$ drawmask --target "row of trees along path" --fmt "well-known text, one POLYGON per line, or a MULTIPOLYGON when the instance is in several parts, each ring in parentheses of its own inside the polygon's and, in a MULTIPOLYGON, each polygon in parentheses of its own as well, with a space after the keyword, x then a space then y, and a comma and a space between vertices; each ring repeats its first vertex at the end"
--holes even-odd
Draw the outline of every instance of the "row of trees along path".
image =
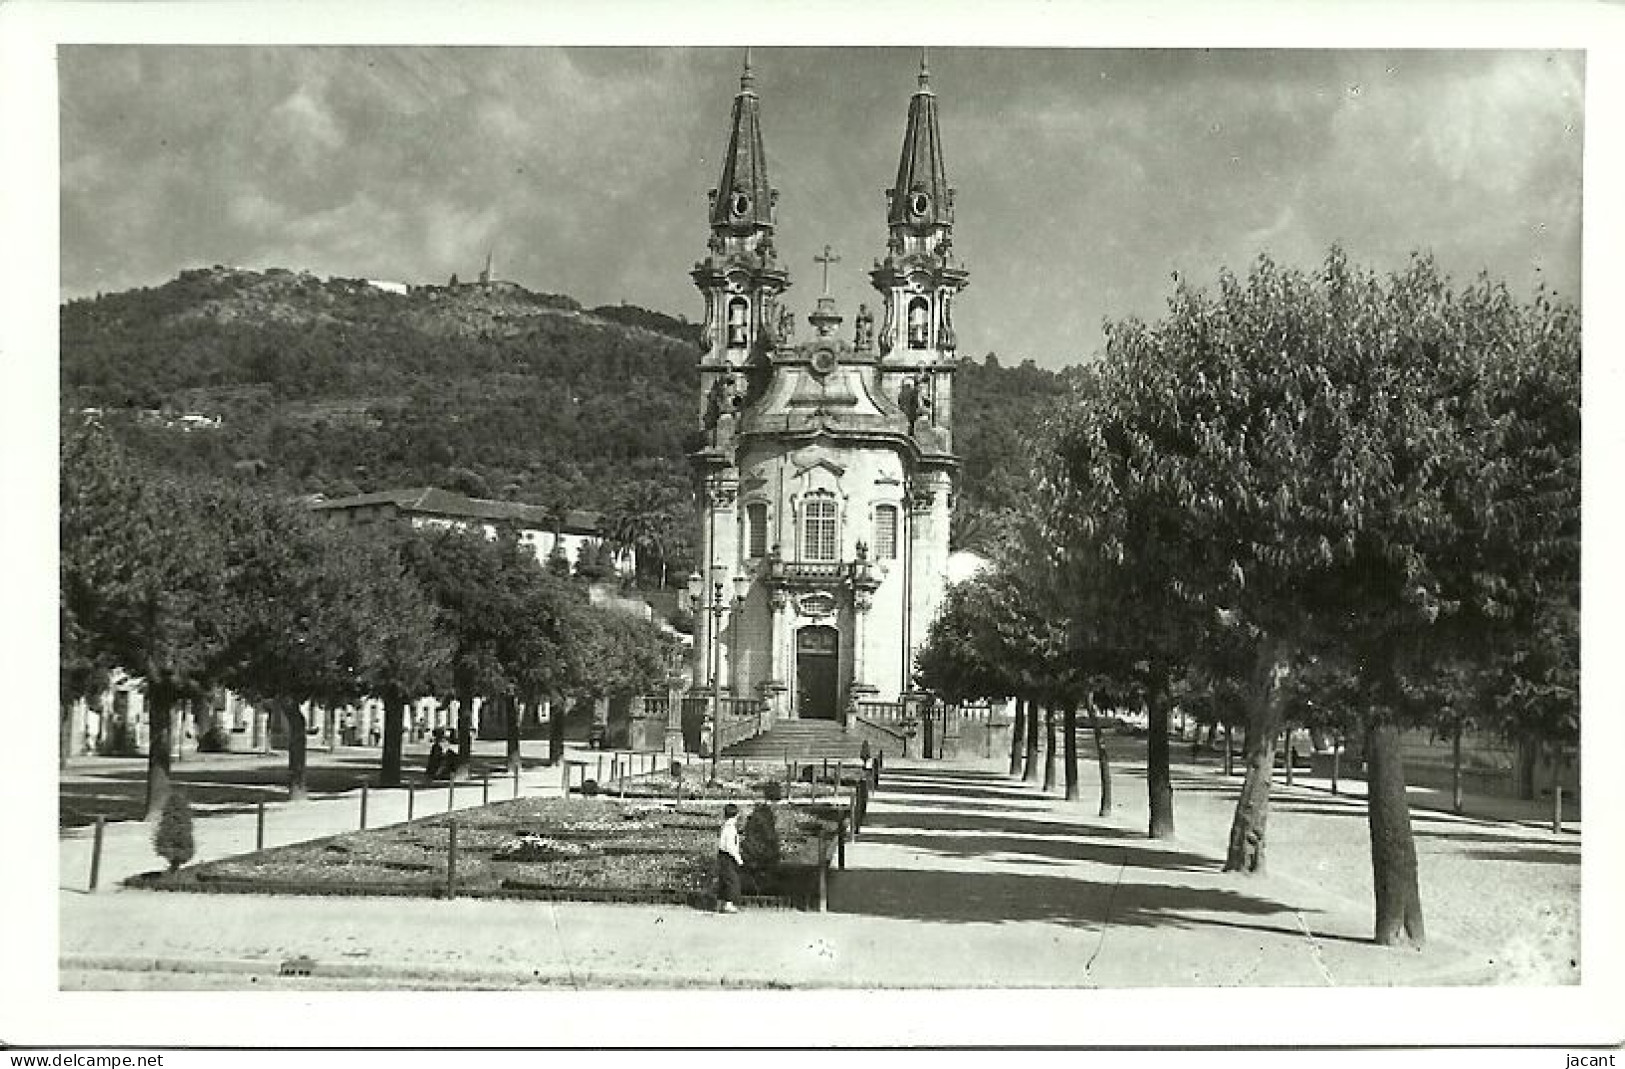
MULTIPOLYGON (((649 621, 589 604, 583 583, 553 574, 512 536, 388 525, 356 529, 315 517, 299 503, 277 500, 226 482, 153 469, 135 462, 95 425, 64 419, 61 439, 60 594, 62 722, 73 700, 99 694, 114 667, 144 679, 150 718, 147 805, 149 820, 161 809, 168 790, 173 710, 224 686, 275 711, 287 722, 290 797, 306 795, 304 702, 334 707, 377 696, 386 708, 380 781, 400 784, 405 703, 424 693, 460 700, 457 733, 460 774, 471 758, 473 697, 482 696, 505 714, 509 767, 519 764, 518 702, 551 699, 560 710, 581 699, 628 696, 660 688, 672 641, 649 621)), ((562 758, 564 716, 551 719, 550 760, 562 758)))
MULTIPOLYGON (((996 570, 952 592, 917 663, 920 683, 949 699, 1015 696, 1023 703, 1017 729, 1034 775, 1039 709, 1061 709, 1069 748, 1077 709, 1108 701, 1149 711, 1150 835, 1174 833, 1167 727, 1172 706, 1245 727, 1244 775, 1229 836, 1225 870, 1248 874, 1264 869, 1274 748, 1285 723, 1317 726, 1361 739, 1366 760, 1376 942, 1421 944, 1426 937, 1400 748, 1401 730, 1416 725, 1455 731, 1466 721, 1525 742, 1572 742, 1578 738, 1580 358, 1578 313, 1542 291, 1521 303, 1488 277, 1455 287, 1423 256, 1387 277, 1354 268, 1336 248, 1315 271, 1287 270, 1262 257, 1243 278, 1226 273, 1206 292, 1178 282, 1163 320, 1109 323, 1107 351, 1033 437, 1031 502, 1000 549, 996 570)), ((1096 730, 1105 812, 1110 806, 1107 754, 1096 730)), ((1075 755, 1067 752, 1067 797, 1076 797, 1075 755)))

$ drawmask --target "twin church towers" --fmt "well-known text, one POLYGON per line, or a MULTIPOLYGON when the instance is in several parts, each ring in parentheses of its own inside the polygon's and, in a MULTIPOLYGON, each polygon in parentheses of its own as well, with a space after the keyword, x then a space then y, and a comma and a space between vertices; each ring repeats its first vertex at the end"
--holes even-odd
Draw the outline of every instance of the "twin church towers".
POLYGON ((878 315, 861 305, 850 330, 828 291, 829 249, 819 256, 826 282, 801 338, 784 298, 791 281, 776 249, 777 193, 769 180, 758 97, 747 53, 717 187, 710 195, 708 252, 690 273, 705 302, 700 373, 702 445, 690 455, 697 479, 702 606, 697 610, 693 684, 739 698, 764 698, 776 718, 843 720, 866 701, 895 701, 909 688, 913 657, 942 601, 956 469, 952 438, 956 352, 952 305, 969 278, 953 249, 954 193, 946 177, 935 99, 924 59, 908 109, 895 183, 887 192, 885 251, 868 274, 878 294, 878 315))

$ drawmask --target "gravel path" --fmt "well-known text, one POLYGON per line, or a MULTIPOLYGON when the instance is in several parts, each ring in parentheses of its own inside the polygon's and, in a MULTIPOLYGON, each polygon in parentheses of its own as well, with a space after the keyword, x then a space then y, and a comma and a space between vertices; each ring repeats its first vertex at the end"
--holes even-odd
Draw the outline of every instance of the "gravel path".
MULTIPOLYGON (((1445 939, 1474 950, 1502 984, 1571 984, 1579 982, 1580 834, 1568 831, 1556 835, 1535 823, 1480 820, 1412 807, 1425 923, 1430 939, 1445 939)), ((1289 788, 1276 780, 1268 828, 1266 881, 1280 879, 1336 890, 1371 914, 1373 896, 1365 803, 1302 784, 1289 788)), ((1177 745, 1173 768, 1178 841, 1223 853, 1241 777, 1224 778, 1218 757, 1190 765, 1177 745)), ((1115 826, 1143 830, 1147 824, 1143 739, 1117 738, 1107 742, 1117 763, 1115 826)), ((1091 745, 1082 764, 1082 811, 1097 812, 1098 779, 1091 745)))

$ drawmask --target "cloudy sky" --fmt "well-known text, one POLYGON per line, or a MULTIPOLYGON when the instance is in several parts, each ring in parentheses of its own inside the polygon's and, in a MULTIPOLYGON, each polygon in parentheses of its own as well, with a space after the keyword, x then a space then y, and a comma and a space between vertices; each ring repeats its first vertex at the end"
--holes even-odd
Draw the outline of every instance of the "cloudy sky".
MULTIPOLYGON (((475 276, 492 248, 499 277, 594 304, 626 301, 697 319, 701 307, 685 272, 704 251, 706 191, 715 183, 741 57, 739 49, 84 46, 60 49, 61 286, 64 299, 162 282, 188 267, 218 263, 430 283, 475 276)), ((1057 366, 1097 351, 1103 319, 1160 314, 1174 271, 1201 283, 1262 253, 1308 265, 1339 241, 1356 261, 1387 269, 1425 248, 1458 278, 1488 270, 1527 294, 1538 280, 1579 299, 1584 61, 1576 52, 932 49, 930 60, 950 178, 959 191, 957 248, 973 274, 957 312, 962 351, 1057 366)), ((757 48, 754 57, 772 179, 780 191, 780 250, 793 275, 792 302, 805 314, 820 288, 812 256, 827 242, 842 256, 831 283, 848 313, 870 296, 864 271, 884 247, 884 190, 892 181, 919 52, 900 48, 757 48)))

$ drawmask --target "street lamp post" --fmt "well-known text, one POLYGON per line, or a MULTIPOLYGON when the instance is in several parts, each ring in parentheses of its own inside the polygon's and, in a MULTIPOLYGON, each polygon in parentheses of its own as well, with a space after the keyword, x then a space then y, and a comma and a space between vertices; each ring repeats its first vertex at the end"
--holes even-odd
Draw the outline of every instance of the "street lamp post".
POLYGON ((734 593, 731 601, 726 594, 726 567, 719 564, 713 566, 711 587, 708 600, 701 602, 703 592, 701 578, 697 573, 691 576, 689 583, 689 593, 699 610, 710 614, 709 643, 707 666, 710 676, 710 695, 708 717, 711 729, 711 765, 710 778, 713 782, 717 779, 721 744, 720 691, 720 633, 724 614, 742 603, 748 589, 749 578, 740 574, 733 579, 734 593))

